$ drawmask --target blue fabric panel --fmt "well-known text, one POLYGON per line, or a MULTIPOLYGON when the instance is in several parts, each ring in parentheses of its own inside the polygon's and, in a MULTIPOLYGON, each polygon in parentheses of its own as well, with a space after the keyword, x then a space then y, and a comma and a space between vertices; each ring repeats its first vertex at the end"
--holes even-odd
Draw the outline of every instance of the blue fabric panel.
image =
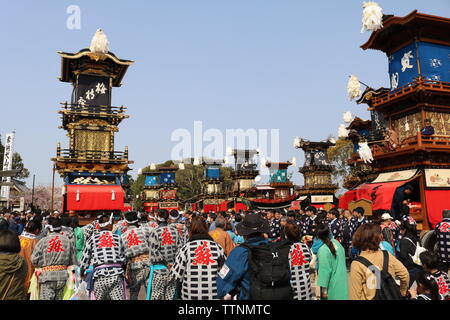
POLYGON ((388 57, 389 63, 389 74, 390 78, 391 90, 394 90, 398 88, 414 81, 418 76, 417 58, 417 54, 416 43, 412 43, 412 44, 406 47, 399 50, 388 57), (402 64, 402 58, 403 60, 403 67, 402 64))
POLYGON ((160 183, 163 184, 171 184, 175 183, 175 173, 171 172, 167 173, 161 173, 160 176, 160 183))
POLYGON ((216 179, 220 178, 220 168, 210 167, 206 169, 206 176, 207 178, 216 179))
POLYGON ((278 170, 272 173, 271 176, 270 182, 286 182, 287 180, 287 169, 282 169, 284 170, 278 170))
POLYGON ((145 185, 148 186, 157 185, 159 184, 158 177, 159 176, 146 176, 145 179, 145 185))
POLYGON ((450 82, 450 47, 431 43, 421 42, 419 44, 419 56, 421 68, 421 73, 424 78, 430 80, 439 81, 450 82))

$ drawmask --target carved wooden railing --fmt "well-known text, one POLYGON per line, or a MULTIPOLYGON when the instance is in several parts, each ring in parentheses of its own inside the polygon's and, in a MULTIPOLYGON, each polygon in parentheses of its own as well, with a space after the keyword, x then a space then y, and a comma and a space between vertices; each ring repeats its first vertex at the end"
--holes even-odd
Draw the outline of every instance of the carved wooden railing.
POLYGON ((374 157, 384 154, 393 153, 411 149, 450 149, 450 136, 442 135, 423 135, 422 133, 418 132, 416 136, 406 138, 399 143, 399 146, 392 150, 389 150, 386 143, 382 145, 378 144, 372 145, 370 146, 374 157))
POLYGON ((450 92, 450 82, 446 82, 429 80, 421 78, 416 80, 401 87, 395 89, 387 93, 373 98, 373 107, 379 106, 385 103, 396 99, 409 94, 419 87, 428 90, 432 90, 442 92, 450 92))
POLYGON ((129 117, 124 115, 125 110, 126 111, 127 107, 121 106, 120 107, 114 106, 91 105, 71 104, 66 102, 61 104, 63 110, 59 113, 67 113, 68 110, 71 114, 90 115, 97 116, 101 115, 116 116, 129 117))
POLYGON ((57 150, 57 158, 61 158, 65 160, 84 161, 97 161, 106 160, 110 162, 123 162, 128 160, 128 149, 125 150, 125 152, 117 151, 103 151, 85 150, 81 150, 61 149, 58 145, 57 150))

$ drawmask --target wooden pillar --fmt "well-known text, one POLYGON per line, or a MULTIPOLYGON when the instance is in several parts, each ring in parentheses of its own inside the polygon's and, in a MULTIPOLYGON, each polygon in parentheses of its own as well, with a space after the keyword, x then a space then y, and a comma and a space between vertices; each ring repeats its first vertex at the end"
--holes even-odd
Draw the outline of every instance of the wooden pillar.
POLYGON ((430 225, 428 219, 427 207, 426 203, 425 190, 425 184, 426 186, 425 179, 425 171, 424 169, 420 178, 420 191, 421 203, 422 209, 421 207, 422 223, 422 230, 428 230, 430 229, 430 225))

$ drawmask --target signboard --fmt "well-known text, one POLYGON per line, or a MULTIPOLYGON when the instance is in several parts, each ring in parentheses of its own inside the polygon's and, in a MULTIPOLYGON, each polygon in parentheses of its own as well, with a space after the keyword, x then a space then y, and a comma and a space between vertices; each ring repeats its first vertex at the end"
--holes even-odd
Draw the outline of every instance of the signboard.
POLYGON ((75 103, 80 106, 85 106, 94 107, 93 111, 95 112, 95 106, 110 106, 111 96, 110 94, 109 79, 108 77, 103 77, 88 75, 80 75, 77 80, 76 99, 75 103))
POLYGON ((225 200, 223 199, 204 199, 203 202, 204 205, 219 205, 225 200))
POLYGON ((426 185, 427 188, 450 188, 450 169, 425 169, 426 185))
POLYGON ((160 202, 159 204, 159 208, 161 209, 174 208, 178 208, 178 202, 160 202))
POLYGON ((333 200, 333 195, 320 195, 318 196, 311 196, 311 203, 332 203, 334 199, 333 200))
POLYGON ((383 173, 379 174, 379 176, 370 184, 389 182, 401 181, 405 180, 409 180, 415 176, 417 172, 417 169, 409 169, 411 170, 406 170, 391 172, 383 173))
MULTIPOLYGON (((11 170, 12 168, 13 146, 15 132, 6 135, 6 138, 4 150, 3 169, 4 171, 11 170)), ((9 204, 9 202, 10 186, 2 186, 1 189, 0 193, 0 197, 5 198, 6 198, 7 204, 9 204)), ((11 183, 11 177, 5 177, 7 178, 3 178, 3 182, 11 183)))

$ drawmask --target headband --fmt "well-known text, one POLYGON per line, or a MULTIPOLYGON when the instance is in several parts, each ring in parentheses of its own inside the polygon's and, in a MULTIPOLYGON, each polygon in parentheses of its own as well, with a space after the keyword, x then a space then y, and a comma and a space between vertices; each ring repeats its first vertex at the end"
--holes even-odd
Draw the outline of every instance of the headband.
POLYGON ((112 224, 113 220, 113 215, 115 214, 111 213, 109 221, 99 224, 99 227, 103 228, 107 226, 112 224))
POLYGON ((62 229, 62 227, 53 227, 52 225, 48 224, 44 227, 50 230, 50 232, 61 231, 62 229))

